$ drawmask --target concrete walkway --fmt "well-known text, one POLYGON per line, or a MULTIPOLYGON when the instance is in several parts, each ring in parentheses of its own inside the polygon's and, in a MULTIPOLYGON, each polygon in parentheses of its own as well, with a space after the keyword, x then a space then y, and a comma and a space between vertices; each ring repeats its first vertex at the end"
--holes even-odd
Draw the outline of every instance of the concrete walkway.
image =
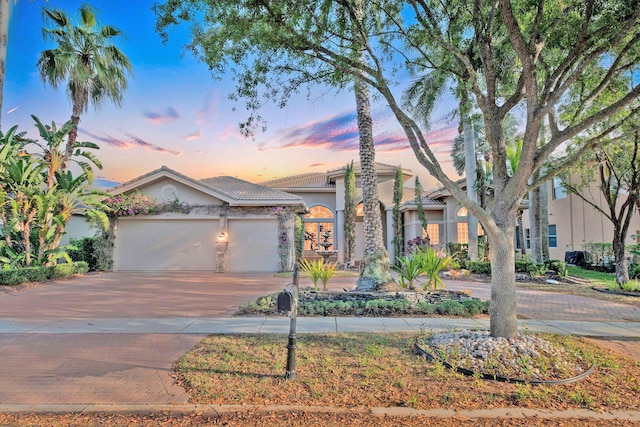
MULTIPOLYGON (((188 397, 182 388, 174 384, 170 374, 172 363, 208 334, 229 333, 288 333, 289 320, 285 318, 230 317, 237 307, 265 294, 281 290, 289 280, 266 275, 242 275, 198 273, 144 274, 108 273, 31 286, 19 291, 0 293, 0 411, 21 410, 45 410, 53 405, 62 405, 72 411, 73 405, 133 405, 146 408, 187 403, 188 397)), ((640 354, 640 308, 569 295, 530 290, 518 290, 518 314, 529 319, 518 321, 521 330, 581 335, 607 339, 607 343, 616 342, 630 353, 640 354)), ((407 318, 299 318, 298 333, 439 331, 460 328, 488 329, 487 319, 407 318)), ((448 289, 466 289, 483 299, 488 297, 489 284, 449 281, 448 289)), ((352 288, 354 278, 332 280, 332 289, 352 288)))

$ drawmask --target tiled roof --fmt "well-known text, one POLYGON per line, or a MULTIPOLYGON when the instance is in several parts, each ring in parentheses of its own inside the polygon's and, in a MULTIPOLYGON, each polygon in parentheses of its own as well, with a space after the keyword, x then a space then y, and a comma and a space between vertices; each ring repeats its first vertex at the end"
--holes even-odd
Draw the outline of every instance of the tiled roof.
MULTIPOLYGON (((380 173, 382 172, 394 174, 398 166, 375 162, 375 168, 376 172, 380 173)), ((327 175, 335 175, 341 173, 345 173, 347 165, 341 167, 330 170, 327 173, 327 175)), ((362 170, 360 162, 354 162, 354 174, 360 174, 362 170)), ((404 174, 412 175, 411 170, 402 168, 404 174)))
POLYGON ((201 183, 216 191, 226 194, 234 199, 241 201, 272 201, 276 202, 289 201, 299 201, 302 203, 301 197, 261 185, 255 184, 236 178, 228 176, 219 176, 200 180, 201 183))
MULTIPOLYGON (((445 206, 445 203, 441 201, 432 199, 432 198, 423 195, 422 199, 422 203, 423 207, 432 206, 445 206)), ((401 207, 406 207, 417 206, 415 199, 409 199, 402 203, 401 207)))
POLYGON ((278 188, 335 188, 335 185, 328 182, 327 177, 325 173, 305 173, 307 174, 302 174, 270 180, 261 183, 261 185, 275 189, 278 188))

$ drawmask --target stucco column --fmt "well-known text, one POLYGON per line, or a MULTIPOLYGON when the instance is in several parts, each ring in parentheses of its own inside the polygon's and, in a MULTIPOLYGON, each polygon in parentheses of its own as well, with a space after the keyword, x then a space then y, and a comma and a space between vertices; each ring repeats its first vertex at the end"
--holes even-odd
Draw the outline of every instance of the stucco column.
POLYGON ((393 214, 392 210, 386 210, 386 216, 387 240, 386 245, 389 256, 389 259, 392 266, 395 262, 395 247, 393 243, 394 234, 393 223, 393 214))
POLYGON ((337 255, 337 262, 341 264, 345 262, 345 252, 346 246, 345 242, 344 225, 344 210, 337 210, 336 215, 335 241, 337 245, 337 248, 332 248, 338 250, 337 255))

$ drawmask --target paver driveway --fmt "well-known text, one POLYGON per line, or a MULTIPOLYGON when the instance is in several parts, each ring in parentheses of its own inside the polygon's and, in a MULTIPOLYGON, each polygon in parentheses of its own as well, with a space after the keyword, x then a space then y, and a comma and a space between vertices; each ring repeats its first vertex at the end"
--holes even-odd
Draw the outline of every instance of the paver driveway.
MULTIPOLYGON (((0 334, 0 404, 164 404, 185 403, 188 397, 182 388, 176 385, 170 373, 172 363, 202 339, 202 335, 178 334, 0 334)), ((291 280, 274 278, 272 274, 222 274, 195 272, 173 273, 110 273, 86 275, 49 283, 31 285, 21 290, 0 292, 0 319, 24 320, 39 319, 99 319, 121 318, 229 317, 242 305, 260 296, 282 289, 291 280)))
POLYGON ((242 305, 260 296, 283 289, 290 279, 273 277, 273 274, 242 274, 201 272, 125 273, 112 273, 90 274, 30 287, 16 292, 0 293, 0 318, 25 319, 54 319, 121 318, 209 317, 231 316, 242 305))

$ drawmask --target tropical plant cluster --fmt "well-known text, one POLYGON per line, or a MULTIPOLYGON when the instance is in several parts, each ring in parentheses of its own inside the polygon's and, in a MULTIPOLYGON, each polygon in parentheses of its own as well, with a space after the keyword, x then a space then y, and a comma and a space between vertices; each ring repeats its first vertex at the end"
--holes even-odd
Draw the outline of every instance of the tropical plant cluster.
POLYGON ((60 246, 68 222, 74 214, 82 214, 91 222, 106 229, 108 225, 107 207, 101 202, 106 193, 90 188, 93 181, 93 167, 102 168, 101 164, 91 150, 99 149, 95 144, 88 142, 74 142, 70 155, 66 154, 63 142, 74 127, 70 121, 58 128, 55 123, 46 126, 36 117, 32 115, 41 140, 30 139, 15 127, 0 135, 0 219, 1 226, 0 261, 4 270, 24 267, 53 265, 62 259, 70 262, 65 248, 60 246), (78 166, 78 173, 68 170, 72 163, 78 166))
POLYGON ((418 290, 437 289, 445 286, 440 276, 440 272, 448 268, 453 259, 447 254, 439 252, 428 246, 421 247, 417 245, 413 251, 406 255, 397 258, 396 263, 393 268, 398 274, 398 281, 400 286, 412 290, 418 290))
POLYGON ((325 262, 323 258, 316 260, 301 259, 299 263, 301 271, 307 275, 312 281, 315 290, 318 290, 318 280, 322 281, 323 290, 327 292, 327 285, 328 281, 333 275, 337 267, 337 263, 325 262))
MULTIPOLYGON (((473 298, 465 299, 461 301, 453 300, 448 300, 438 303, 432 303, 425 301, 419 301, 415 303, 405 298, 386 299, 382 297, 368 300, 363 299, 343 300, 301 299, 298 309, 298 316, 357 316, 378 317, 401 316, 422 316, 435 315, 469 317, 488 313, 489 307, 489 301, 483 301, 473 298)), ((276 294, 259 298, 255 301, 239 308, 238 314, 242 315, 259 314, 274 314, 276 310, 276 294)))

